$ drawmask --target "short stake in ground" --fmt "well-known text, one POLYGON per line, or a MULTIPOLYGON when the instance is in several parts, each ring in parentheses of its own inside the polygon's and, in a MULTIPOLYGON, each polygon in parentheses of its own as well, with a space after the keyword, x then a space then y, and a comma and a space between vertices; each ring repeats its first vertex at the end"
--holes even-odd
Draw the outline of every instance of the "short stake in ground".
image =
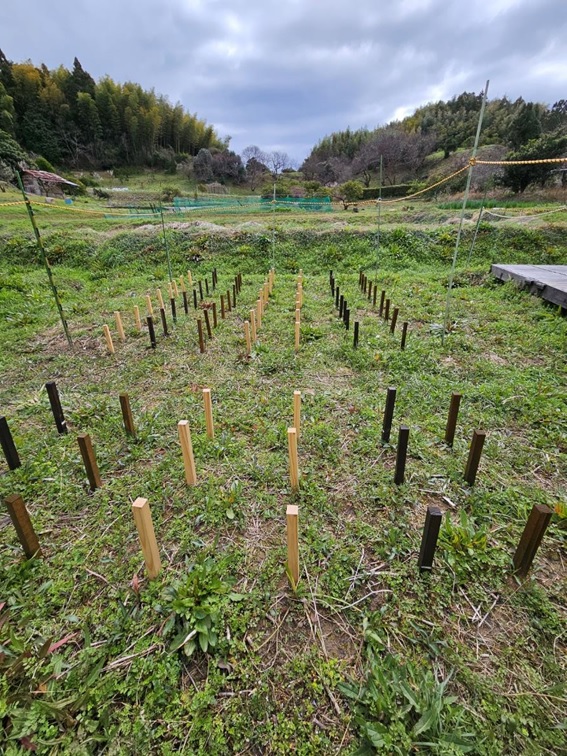
POLYGON ((445 434, 445 443, 449 446, 453 445, 457 422, 460 404, 462 396, 460 393, 452 392, 451 400, 445 434))
POLYGON ((146 304, 148 315, 152 317, 152 319, 154 315, 152 303, 150 295, 146 295, 146 304))
POLYGON ((135 325, 137 330, 140 331, 142 330, 142 326, 139 307, 136 304, 134 307, 134 313, 135 325))
POLYGON ((126 339, 124 330, 120 311, 116 311, 114 312, 116 328, 120 339, 123 343, 126 339))
POLYGON ((387 388, 387 394, 384 414, 382 434, 381 439, 383 443, 389 443, 392 424, 396 398, 396 388, 392 387, 387 388))
POLYGON ((182 451, 186 481, 188 485, 196 485, 197 481, 195 465, 189 425, 187 420, 178 421, 178 433, 182 451))
POLYGON ((439 508, 430 505, 428 506, 418 562, 418 566, 421 571, 431 570, 442 518, 442 514, 439 508))
POLYGON ((115 354, 115 350, 110 330, 108 325, 104 323, 103 327, 103 331, 107 347, 109 354, 115 354))
POLYGON ((299 491, 299 480, 298 457, 297 436, 297 432, 295 428, 290 427, 288 430, 288 450, 289 456, 290 482, 292 491, 297 492, 299 491))
POLYGON ((89 434, 80 434, 77 438, 83 461, 89 482, 90 488, 92 491, 102 486, 102 482, 91 441, 89 434))
POLYGON ((397 486, 403 484, 405 480, 405 469, 409 436, 409 426, 402 425, 399 429, 396 463, 394 482, 397 486))
POLYGON ((399 308, 395 307, 393 310, 392 318, 390 327, 390 331, 393 335, 394 334, 396 326, 398 316, 399 312, 399 308))
POLYGON ((211 390, 208 387, 203 390, 204 407, 205 411, 206 431, 207 437, 212 440, 214 439, 214 426, 212 408, 211 390))
POLYGON ((293 408, 293 413, 294 425, 297 435, 298 440, 300 435, 301 415, 301 392, 297 390, 294 391, 293 408))
POLYGON ((136 499, 132 505, 132 510, 148 575, 150 579, 155 578, 159 573, 161 569, 161 562, 150 511, 147 499, 141 497, 136 499))
POLYGON ((6 418, 3 415, 0 419, 0 441, 9 469, 13 470, 21 466, 21 462, 10 431, 6 418))
POLYGON ((205 352, 205 346, 204 341, 202 324, 202 320, 199 318, 197 321, 198 332, 199 346, 200 352, 203 353, 205 352))
POLYGON ((474 430, 472 438, 467 462, 464 475, 464 479, 470 486, 474 485, 486 436, 486 432, 479 430, 474 430))
POLYGON ((156 339, 154 326, 153 319, 150 314, 147 318, 148 333, 149 333, 151 349, 156 349, 156 339))
POLYGON ((208 308, 204 310, 204 315, 207 332, 208 338, 212 340, 212 332, 210 320, 209 312, 208 308))
POLYGON ((41 555, 41 549, 23 500, 21 496, 13 493, 4 500, 10 517, 14 526, 19 540, 27 558, 41 555))
POLYGON ((408 322, 407 321, 402 324, 402 335, 401 339, 400 348, 401 350, 405 350, 406 341, 407 337, 408 322))
POLYGON ((123 419, 123 421, 126 432, 132 436, 136 436, 135 429, 130 404, 129 395, 126 393, 121 393, 119 397, 123 419))
POLYGON ((298 505, 288 505, 286 510, 287 526, 287 572, 291 584, 292 590, 296 590, 299 579, 299 559, 298 536, 298 505))
POLYGON ((257 339, 256 322, 256 313, 254 309, 250 309, 250 313, 251 335, 252 343, 256 343, 257 339))
POLYGON ((552 516, 552 510, 547 506, 540 504, 533 505, 533 507, 513 559, 514 568, 518 575, 524 576, 528 573, 552 516))
POLYGON ((245 321, 244 326, 244 331, 246 347, 246 355, 249 356, 251 352, 251 347, 250 326, 249 321, 245 321))
POLYGON ((300 347, 300 321, 296 320, 295 323, 295 351, 298 352, 300 347))
POLYGON ((44 384, 49 398, 50 404, 57 428, 59 434, 63 434, 68 432, 67 426, 64 417, 59 395, 56 384, 53 380, 44 384))
POLYGON ((359 322, 355 321, 354 325, 353 344, 354 348, 358 348, 359 338, 359 322))

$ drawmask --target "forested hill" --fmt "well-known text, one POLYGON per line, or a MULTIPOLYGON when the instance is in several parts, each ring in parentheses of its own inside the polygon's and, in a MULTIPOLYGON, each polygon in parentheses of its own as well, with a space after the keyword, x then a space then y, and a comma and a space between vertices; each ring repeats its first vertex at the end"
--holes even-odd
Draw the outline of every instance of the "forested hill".
POLYGON ((112 168, 123 165, 155 165, 161 167, 172 161, 179 162, 187 156, 196 155, 200 148, 225 147, 211 126, 204 121, 186 112, 180 104, 173 105, 164 97, 133 83, 118 84, 107 76, 96 82, 75 57, 71 71, 63 66, 51 71, 44 65, 37 67, 30 62, 12 63, 0 52, 0 129, 28 152, 41 156, 52 163, 75 168, 112 168))
MULTIPOLYGON (((472 148, 474 141, 483 95, 465 92, 446 102, 441 101, 420 107, 410 117, 374 129, 346 130, 324 137, 313 149, 302 167, 305 177, 322 183, 341 182, 354 178, 360 179, 367 187, 375 175, 382 155, 384 184, 392 184, 419 178, 427 157, 438 150, 446 158, 460 148, 472 148)), ((505 97, 488 101, 482 127, 480 144, 502 146, 501 156, 517 160, 563 156, 567 146, 567 100, 559 100, 552 107, 519 99, 513 102, 505 97)), ((512 188, 522 191, 525 181, 544 179, 543 172, 534 179, 534 171, 526 172, 526 176, 519 170, 512 188)))

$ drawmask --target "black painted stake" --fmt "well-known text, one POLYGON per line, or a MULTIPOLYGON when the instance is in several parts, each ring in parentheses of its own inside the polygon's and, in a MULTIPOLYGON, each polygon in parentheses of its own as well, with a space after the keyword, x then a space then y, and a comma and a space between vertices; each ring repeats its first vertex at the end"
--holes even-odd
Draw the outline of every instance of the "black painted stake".
POLYGON ((205 321, 207 330, 207 334, 209 339, 212 339, 212 333, 210 319, 209 314, 209 310, 205 308, 204 313, 205 321))
POLYGON ((428 506, 418 562, 420 571, 431 570, 442 518, 441 510, 437 507, 431 505, 428 506))
POLYGON ((217 319, 217 312, 216 301, 212 303, 213 323, 213 327, 216 328, 218 324, 217 319))
POLYGON ((205 281, 205 287, 207 298, 209 295, 209 289, 208 278, 206 278, 205 281))
POLYGON ((519 575, 524 576, 528 573, 552 516, 552 510, 547 506, 540 504, 535 504, 532 509, 513 559, 514 568, 519 575))
POLYGON ((197 320, 198 333, 199 343, 200 352, 203 353, 205 352, 205 347, 203 333, 202 325, 202 321, 199 317, 197 320))
POLYGON ((231 303, 230 295, 230 291, 227 289, 226 295, 227 297, 227 310, 230 312, 232 308, 231 303))
POLYGON ((221 295, 220 297, 221 311, 221 319, 225 319, 225 310, 224 295, 221 295))
POLYGON ((448 417, 445 434, 445 443, 450 446, 453 445, 461 398, 461 394, 453 391, 451 399, 448 417))
POLYGON ((399 429, 396 463, 394 482, 395 484, 400 485, 404 483, 405 477, 405 469, 409 436, 409 426, 402 425, 399 429))
POLYGON ((188 309, 189 311, 188 304, 187 292, 185 291, 182 292, 183 298, 183 303, 185 314, 188 314, 188 309))
POLYGON ((386 322, 387 321, 389 320, 390 302, 390 298, 387 298, 385 302, 384 318, 386 322))
POLYGON ((335 307, 338 308, 339 306, 340 291, 340 287, 337 285, 335 289, 335 307))
POLYGON ((45 384, 56 426, 59 434, 64 434, 68 432, 67 426, 64 417, 59 395, 55 381, 50 381, 45 384))
POLYGON ((469 483, 469 485, 473 486, 475 482, 478 468, 486 436, 485 432, 481 430, 474 430, 472 438, 467 462, 464 475, 465 481, 469 483))
POLYGON ((202 282, 200 279, 198 283, 199 289, 199 290, 200 301, 202 301, 204 297, 203 296, 203 291, 202 282))
POLYGON ((384 305, 386 293, 386 291, 382 289, 379 307, 379 315, 382 316, 383 314, 384 305))
POLYGON ((359 340, 359 321, 355 321, 354 324, 354 331, 353 344, 354 348, 357 348, 359 340))
POLYGON ((197 293, 195 288, 193 288, 193 299, 194 309, 196 310, 198 306, 197 301, 197 293))
POLYGON ((396 326, 398 316, 399 312, 399 308, 395 307, 392 314, 392 319, 390 329, 390 333, 394 334, 396 326))
POLYGON ((176 302, 174 298, 170 299, 172 318, 174 323, 178 322, 177 321, 176 308, 176 302))
POLYGON ((403 323, 402 328, 402 334, 400 346, 401 350, 405 349, 407 334, 408 327, 408 323, 407 321, 403 323))
POLYGON ((396 387, 389 387, 387 390, 387 394, 384 414, 383 423, 382 435, 381 439, 383 443, 388 443, 390 439, 390 436, 393 419, 394 410, 396 398, 396 387))
POLYGON ((21 462, 10 431, 6 418, 3 415, 0 419, 0 441, 9 469, 13 470, 21 466, 21 462))
POLYGON ((376 305, 377 295, 377 286, 378 285, 374 284, 373 295, 373 307, 377 306, 376 305))
POLYGON ((156 339, 154 326, 153 322, 153 318, 151 316, 147 316, 147 322, 148 330, 150 338, 151 348, 156 349, 156 339))
POLYGON ((164 332, 164 336, 168 336, 168 332, 166 315, 165 310, 164 308, 160 308, 160 313, 163 331, 164 332))
POLYGON ((346 314, 344 322, 347 331, 350 327, 350 308, 347 308, 346 310, 346 314))
POLYGON ((340 294, 339 303, 339 313, 338 315, 342 320, 343 316, 344 300, 344 296, 340 294))

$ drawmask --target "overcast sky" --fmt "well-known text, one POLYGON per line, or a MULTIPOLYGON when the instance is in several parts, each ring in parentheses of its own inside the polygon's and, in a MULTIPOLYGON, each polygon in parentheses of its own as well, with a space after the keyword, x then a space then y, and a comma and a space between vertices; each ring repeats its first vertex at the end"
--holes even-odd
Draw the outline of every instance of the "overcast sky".
POLYGON ((221 137, 232 136, 231 147, 238 152, 251 143, 265 150, 284 150, 298 164, 324 135, 347 128, 373 127, 411 113, 417 106, 467 91, 480 92, 490 78, 489 98, 505 95, 552 104, 567 97, 567 0, 291 0, 74 0, 64 3, 35 0, 0 0, 0 46, 10 61, 71 67, 75 56, 96 80, 107 73, 117 82, 134 81, 163 94, 213 125, 221 137))

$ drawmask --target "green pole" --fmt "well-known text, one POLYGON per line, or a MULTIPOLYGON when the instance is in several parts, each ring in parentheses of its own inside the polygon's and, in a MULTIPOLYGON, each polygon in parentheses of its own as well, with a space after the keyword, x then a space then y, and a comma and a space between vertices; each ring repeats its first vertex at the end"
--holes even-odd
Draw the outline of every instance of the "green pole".
POLYGON ((161 217, 162 229, 164 244, 166 254, 169 278, 170 282, 173 280, 171 264, 169 250, 166 233, 162 205, 160 201, 160 213, 161 217))
MULTIPOLYGON (((449 279, 448 285, 442 336, 442 344, 444 343, 444 339, 448 328, 450 313, 451 295, 458 254, 464 219, 465 212, 469 194, 472 176, 473 164, 472 162, 469 167, 463 201, 458 231, 449 279)), ((482 102, 474 145, 471 157, 472 161, 476 156, 484 114, 489 84, 489 80, 487 80, 483 94, 482 102)))
POLYGON ((374 283, 375 287, 377 284, 377 279, 380 245, 381 219, 381 211, 382 189, 383 158, 382 153, 380 156, 379 188, 378 211, 378 226, 377 230, 375 274, 374 283))
POLYGON ((274 181, 273 188, 273 202, 272 215, 273 219, 272 238, 272 267, 275 271, 275 221, 276 199, 276 184, 274 181))
POLYGON ((483 198, 473 237, 470 249, 468 254, 467 261, 467 265, 469 265, 475 244, 479 229, 484 209, 484 204, 486 200, 488 189, 486 189, 483 198))
POLYGON ((20 172, 16 172, 18 183, 23 196, 34 233, 39 253, 47 273, 49 284, 54 297, 60 318, 69 346, 73 348, 73 343, 64 314, 57 290, 53 278, 50 264, 37 226, 35 220, 32 207, 28 197, 25 192, 20 172))

